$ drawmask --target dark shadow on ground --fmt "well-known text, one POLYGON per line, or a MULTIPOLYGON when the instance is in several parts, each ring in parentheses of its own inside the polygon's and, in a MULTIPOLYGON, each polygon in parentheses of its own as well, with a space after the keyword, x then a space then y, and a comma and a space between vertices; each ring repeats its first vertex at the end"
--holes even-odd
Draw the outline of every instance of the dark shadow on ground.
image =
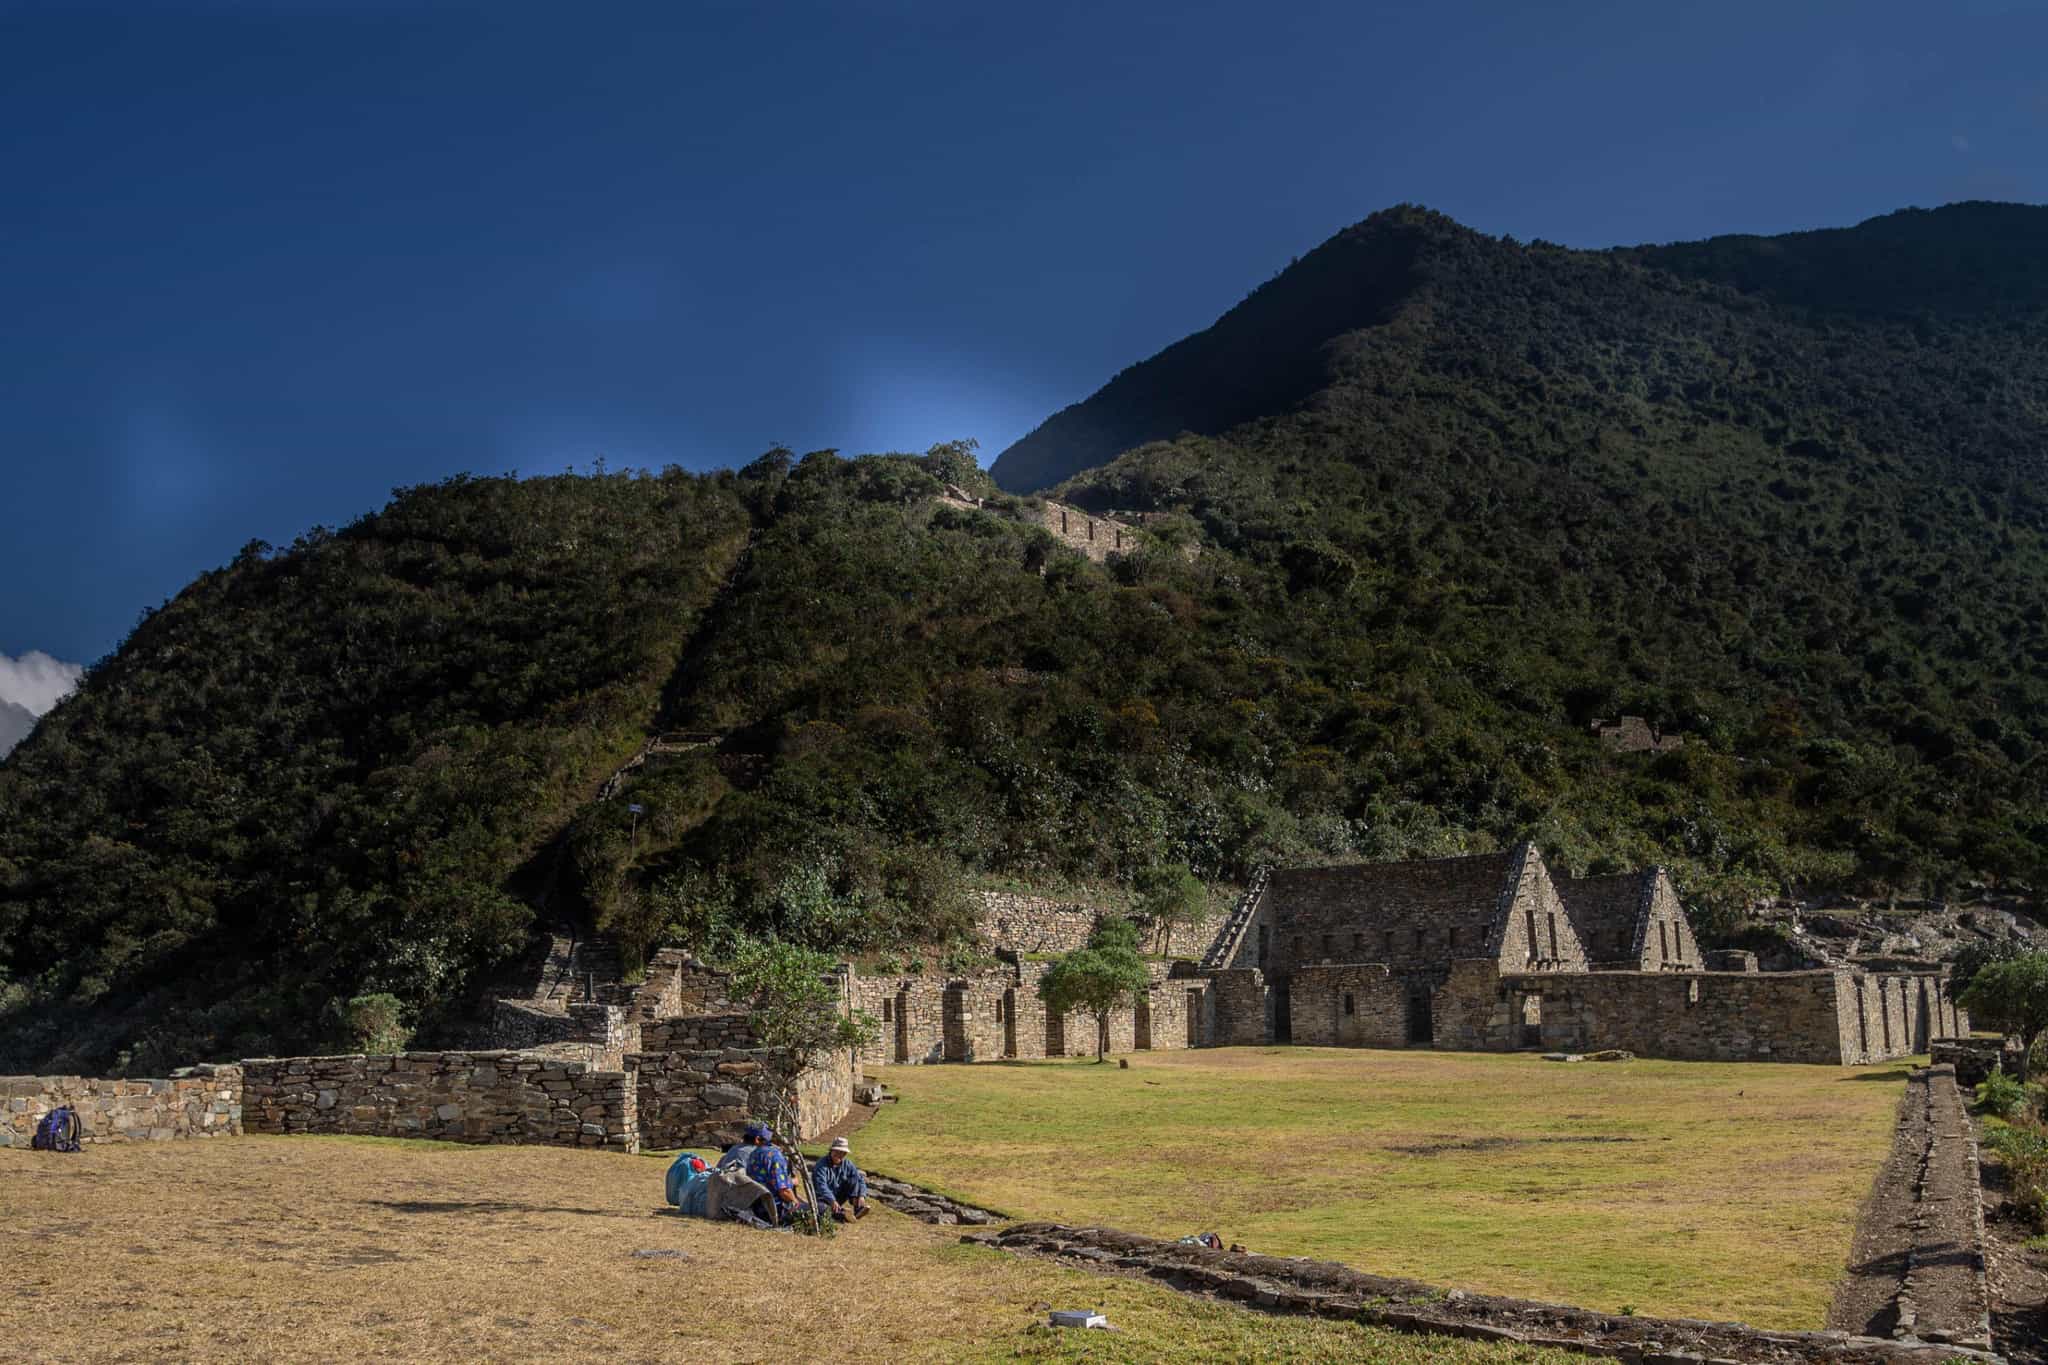
POLYGON ((1838 1081, 1851 1082, 1875 1082, 1900 1083, 1907 1079, 1915 1068, 1908 1063, 1881 1071, 1868 1071, 1846 1076, 1838 1077, 1838 1081))
POLYGON ((563 1206, 553 1206, 497 1200, 365 1200, 366 1205, 406 1214, 485 1214, 508 1213, 543 1214, 562 1213, 614 1218, 636 1218, 640 1215, 611 1210, 563 1206))

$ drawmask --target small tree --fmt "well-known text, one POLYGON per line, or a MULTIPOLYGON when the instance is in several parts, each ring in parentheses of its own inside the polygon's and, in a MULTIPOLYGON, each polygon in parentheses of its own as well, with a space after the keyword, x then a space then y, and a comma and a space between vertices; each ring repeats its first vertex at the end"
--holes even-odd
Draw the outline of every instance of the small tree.
POLYGON ((733 950, 731 969, 732 984, 736 997, 754 1001, 749 1020, 761 1047, 783 1051, 786 1058, 786 1080, 791 1080, 828 1052, 862 1046, 875 1036, 874 1024, 864 1012, 841 1009, 840 995, 834 984, 834 960, 821 952, 783 940, 740 939, 733 950))
POLYGON ((1169 952, 1173 931, 1179 927, 1199 923, 1208 915, 1210 908, 1207 890, 1185 864, 1157 865, 1139 876, 1135 885, 1140 895, 1139 912, 1152 921, 1157 938, 1157 951, 1163 954, 1169 952))
POLYGON ((2048 1028, 2048 952, 2035 951, 1994 962, 1979 969, 1959 998, 1960 1004, 2020 1041, 2019 1081, 2027 1081, 2034 1041, 2048 1028))
POLYGON ((1079 1008, 1093 1011, 1097 1022, 1097 1061, 1103 1061, 1109 1012, 1145 991, 1150 981, 1146 966, 1138 951, 1138 928, 1128 920, 1106 919, 1097 924, 1086 946, 1056 959, 1038 982, 1038 994, 1052 1013, 1062 1015, 1079 1008))

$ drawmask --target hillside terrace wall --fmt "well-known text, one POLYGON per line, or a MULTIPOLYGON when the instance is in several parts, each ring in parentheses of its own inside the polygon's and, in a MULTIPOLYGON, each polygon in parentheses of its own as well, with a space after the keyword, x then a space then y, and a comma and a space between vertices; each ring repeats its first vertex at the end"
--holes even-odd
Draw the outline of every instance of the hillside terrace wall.
POLYGON ((165 1079, 108 1079, 71 1076, 0 1076, 0 1147, 29 1147, 41 1119, 53 1109, 69 1105, 79 1117, 81 1143, 96 1144, 190 1139, 237 1135, 242 1132, 243 1072, 237 1065, 192 1067, 191 1074, 165 1079))
POLYGON ((641 1050, 641 1023, 630 1007, 594 1002, 573 1002, 560 1011, 541 1009, 525 1002, 502 999, 494 1002, 491 1035, 494 1050, 531 1052, 558 1060, 579 1061, 596 1070, 620 1070, 626 1053, 641 1050))
POLYGON ((250 1059, 243 1063, 243 1127, 252 1133, 315 1133, 405 1136, 474 1143, 514 1143, 598 1147, 630 1152, 638 1150, 636 1096, 626 1074, 509 1051, 250 1059))
MULTIPOLYGON (((979 934, 992 948, 1023 956, 1063 954, 1084 947, 1093 929, 1106 912, 1086 904, 1013 892, 981 891, 983 907, 979 920, 979 934)), ((1197 957, 1205 952, 1223 926, 1228 915, 1216 914, 1173 927, 1163 946, 1164 955, 1197 957)), ((1148 952, 1161 947, 1150 921, 1139 915, 1142 948, 1148 952)))
POLYGON ((747 1013, 722 1014, 689 1015, 652 1021, 640 1025, 641 1046, 632 1051, 637 1054, 714 1052, 729 1049, 756 1048, 760 1043, 747 1013))
MULTIPOLYGON (((785 1095, 775 1065, 781 1054, 769 1049, 724 1048, 701 1051, 640 1054, 626 1058, 627 1073, 633 1084, 641 1145, 660 1149, 728 1144, 737 1141, 741 1127, 750 1119, 773 1121, 785 1110, 785 1095)), ((810 1140, 840 1122, 851 1110, 853 1089, 860 1076, 859 1062, 851 1050, 841 1050, 795 1077, 793 1103, 797 1140, 810 1140)))

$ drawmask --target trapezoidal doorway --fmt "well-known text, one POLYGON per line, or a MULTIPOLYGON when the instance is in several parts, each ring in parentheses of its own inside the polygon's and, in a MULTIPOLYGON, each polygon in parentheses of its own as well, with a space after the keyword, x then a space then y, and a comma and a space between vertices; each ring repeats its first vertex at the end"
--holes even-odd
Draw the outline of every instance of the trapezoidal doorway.
POLYGON ((1407 1041, 1412 1046, 1433 1046, 1433 1023, 1432 1000, 1430 993, 1424 990, 1412 992, 1407 999, 1407 1041))

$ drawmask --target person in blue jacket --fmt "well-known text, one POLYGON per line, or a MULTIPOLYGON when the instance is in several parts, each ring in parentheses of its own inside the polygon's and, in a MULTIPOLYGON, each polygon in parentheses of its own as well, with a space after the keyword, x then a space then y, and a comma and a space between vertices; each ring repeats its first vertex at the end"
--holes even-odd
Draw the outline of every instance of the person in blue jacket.
POLYGON ((864 1174, 850 1161, 850 1144, 846 1138, 840 1136, 832 1142, 828 1151, 814 1166, 812 1179, 813 1189, 822 1211, 828 1211, 842 1223, 865 1216, 869 1209, 864 1174))
MULTIPOLYGON (((766 1124, 752 1123, 743 1132, 743 1148, 751 1145, 744 1158, 745 1174, 768 1191, 774 1202, 777 1221, 788 1224, 809 1207, 798 1198, 796 1183, 790 1171, 787 1158, 773 1140, 773 1131, 766 1124)), ((719 1161, 724 1167, 735 1153, 729 1150, 719 1161)))

